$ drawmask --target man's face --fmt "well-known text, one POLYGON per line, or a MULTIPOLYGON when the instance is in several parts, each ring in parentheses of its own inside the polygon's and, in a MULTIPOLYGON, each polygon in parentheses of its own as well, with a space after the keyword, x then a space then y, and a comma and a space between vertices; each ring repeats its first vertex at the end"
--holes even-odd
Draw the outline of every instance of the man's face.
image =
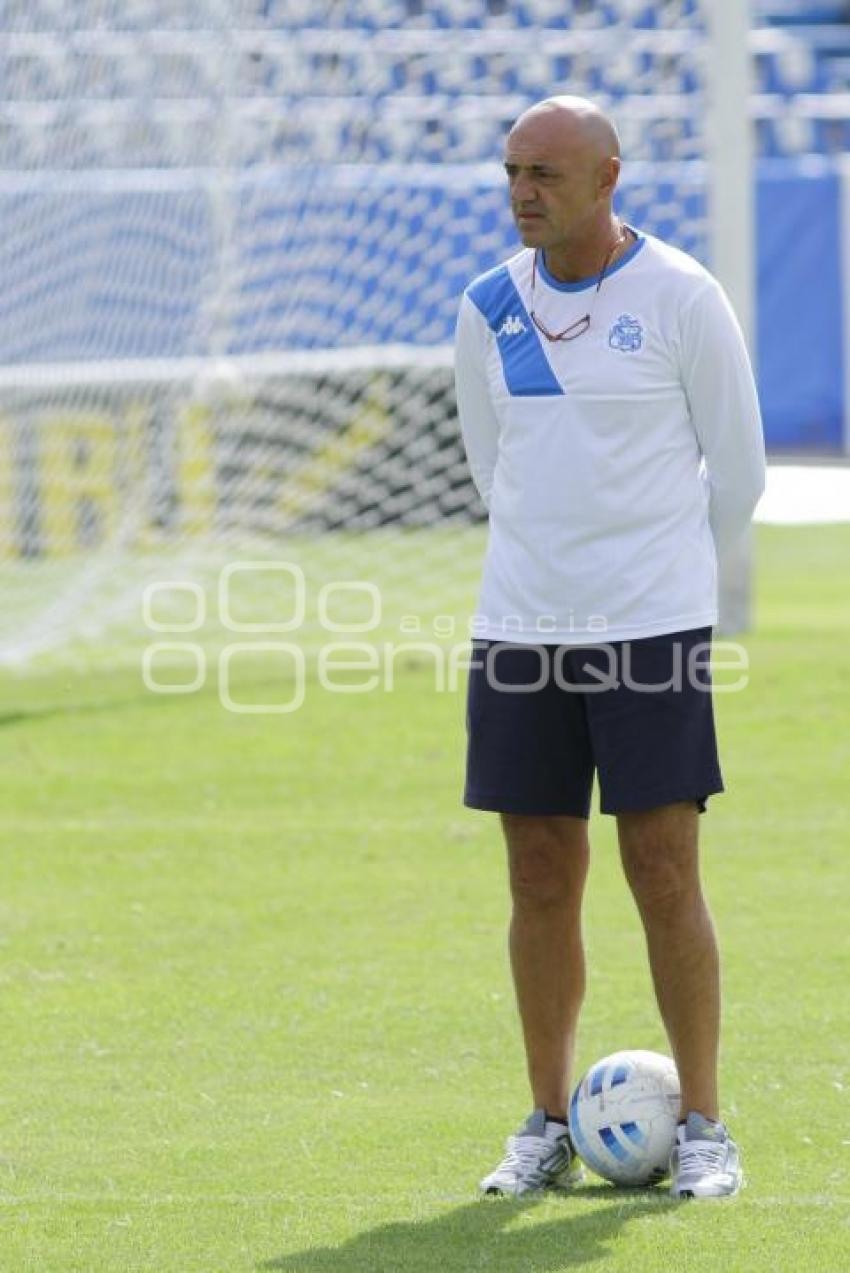
POLYGON ((582 235, 598 214, 605 187, 603 171, 606 161, 574 131, 550 113, 523 119, 508 135, 505 151, 505 169, 508 179, 512 212, 523 244, 528 247, 553 248, 582 235))

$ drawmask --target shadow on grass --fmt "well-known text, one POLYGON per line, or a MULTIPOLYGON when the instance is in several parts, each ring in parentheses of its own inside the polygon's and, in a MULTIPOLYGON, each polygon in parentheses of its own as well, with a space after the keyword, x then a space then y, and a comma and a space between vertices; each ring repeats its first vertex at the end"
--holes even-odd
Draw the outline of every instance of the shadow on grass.
POLYGON ((492 1269, 500 1273, 542 1273, 589 1264, 610 1256, 612 1242, 629 1221, 681 1205, 660 1190, 618 1190, 604 1186, 589 1186, 557 1200, 564 1214, 534 1223, 524 1223, 525 1217, 539 1203, 504 1199, 478 1200, 430 1220, 390 1223, 359 1234, 339 1247, 314 1248, 273 1258, 256 1266, 265 1273, 399 1273, 404 1270, 432 1273, 492 1269))

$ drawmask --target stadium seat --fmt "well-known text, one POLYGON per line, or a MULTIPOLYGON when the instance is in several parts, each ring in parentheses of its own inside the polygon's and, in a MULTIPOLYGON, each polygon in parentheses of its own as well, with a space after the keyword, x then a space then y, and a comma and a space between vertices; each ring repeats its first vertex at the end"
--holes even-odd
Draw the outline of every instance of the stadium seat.
POLYGON ((850 21, 850 2, 846 0, 757 0, 755 7, 755 16, 758 21, 780 25, 831 23, 838 23, 850 21))
POLYGON ((825 63, 823 68, 824 90, 831 93, 847 93, 850 89, 850 50, 844 54, 831 56, 825 63))
POLYGON ((63 97, 72 86, 72 82, 64 45, 53 33, 49 35, 21 35, 7 40, 0 54, 0 82, 3 94, 8 100, 55 100, 63 97))

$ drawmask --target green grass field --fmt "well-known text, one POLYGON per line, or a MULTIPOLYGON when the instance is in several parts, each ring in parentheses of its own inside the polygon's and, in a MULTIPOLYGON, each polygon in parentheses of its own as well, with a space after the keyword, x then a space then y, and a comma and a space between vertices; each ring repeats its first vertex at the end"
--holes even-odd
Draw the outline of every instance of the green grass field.
MULTIPOLYGON (((529 1106, 505 950, 507 905, 501 845, 494 818, 460 808, 463 696, 434 693, 428 668, 406 673, 393 694, 336 695, 309 684, 303 709, 289 716, 234 716, 211 693, 163 699, 144 692, 137 675, 3 679, 0 781, 3 788, 0 996, 0 1268, 5 1273, 238 1273, 272 1269, 301 1273, 425 1273, 701 1270, 840 1273, 850 1267, 847 878, 850 716, 850 527, 760 530, 758 628, 749 639, 751 685, 717 701, 728 790, 703 821, 705 874, 723 946, 725 973, 724 1110, 742 1147, 749 1186, 734 1204, 672 1205, 663 1189, 622 1193, 595 1179, 569 1197, 530 1204, 477 1202, 474 1187, 529 1106)), ((620 876, 611 821, 596 817, 586 925, 591 970, 578 1063, 626 1046, 666 1049, 652 1000, 638 923, 620 876)))

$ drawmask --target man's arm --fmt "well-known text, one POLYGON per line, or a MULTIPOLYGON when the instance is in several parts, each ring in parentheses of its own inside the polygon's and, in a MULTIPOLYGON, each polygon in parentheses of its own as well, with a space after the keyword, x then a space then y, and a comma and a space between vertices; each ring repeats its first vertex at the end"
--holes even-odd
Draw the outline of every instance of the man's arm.
POLYGON ((473 481, 485 506, 489 508, 489 500, 497 458, 499 425, 492 403, 485 373, 485 361, 489 329, 483 317, 468 297, 464 296, 461 301, 456 330, 455 347, 455 376, 457 407, 465 449, 473 481))
POLYGON ((739 324, 720 285, 711 280, 690 304, 682 319, 682 377, 700 447, 705 458, 710 491, 710 523, 718 554, 734 546, 746 529, 765 486, 765 452, 759 407, 751 366, 739 324))

